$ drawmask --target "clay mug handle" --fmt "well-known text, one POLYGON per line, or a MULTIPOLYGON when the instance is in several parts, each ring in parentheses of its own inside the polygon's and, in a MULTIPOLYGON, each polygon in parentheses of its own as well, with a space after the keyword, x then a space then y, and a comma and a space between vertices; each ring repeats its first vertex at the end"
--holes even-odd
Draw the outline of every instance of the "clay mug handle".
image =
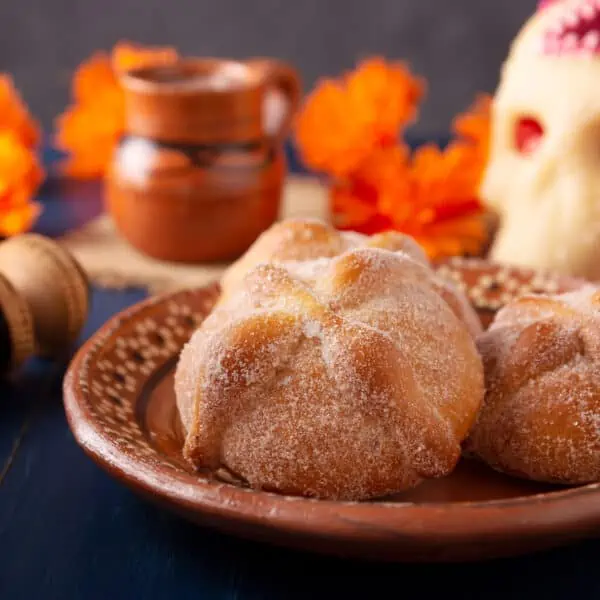
POLYGON ((265 99, 264 120, 268 135, 279 141, 283 141, 291 129, 294 117, 299 105, 301 94, 301 84, 298 72, 289 64, 271 58, 256 58, 247 62, 249 66, 262 76, 267 88, 267 95, 265 99), (279 113, 276 125, 270 124, 271 117, 269 113, 279 113))

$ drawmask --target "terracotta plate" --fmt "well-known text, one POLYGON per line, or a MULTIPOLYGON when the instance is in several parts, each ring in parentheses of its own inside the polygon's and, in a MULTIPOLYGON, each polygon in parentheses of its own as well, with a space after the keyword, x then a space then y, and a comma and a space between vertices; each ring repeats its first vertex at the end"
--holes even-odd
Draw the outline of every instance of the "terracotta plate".
MULTIPOLYGON (((303 499, 250 490, 221 472, 213 475, 193 472, 181 459, 182 435, 174 400, 172 374, 181 347, 211 308, 219 291, 217 285, 151 299, 129 309, 107 323, 79 352, 70 367, 64 383, 66 411, 74 436, 87 453, 111 474, 135 490, 194 521, 243 536, 321 552, 389 560, 428 561, 476 559, 516 554, 563 544, 569 541, 600 533, 600 484, 571 488, 561 488, 508 478, 474 462, 463 461, 450 477, 425 483, 411 492, 376 502, 335 502, 303 499)), ((525 271, 493 266, 477 260, 454 260, 439 267, 441 273, 464 286, 486 325, 500 306, 513 297, 528 291, 552 292, 575 288, 579 282, 538 275, 525 271)))

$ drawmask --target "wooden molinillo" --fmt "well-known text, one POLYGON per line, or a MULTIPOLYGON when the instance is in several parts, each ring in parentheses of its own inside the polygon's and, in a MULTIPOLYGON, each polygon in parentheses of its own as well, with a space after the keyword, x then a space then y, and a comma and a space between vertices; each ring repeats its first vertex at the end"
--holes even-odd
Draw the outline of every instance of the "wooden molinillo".
POLYGON ((29 306, 25 300, 17 291, 11 283, 4 275, 0 275, 0 373, 4 374, 16 369, 28 358, 34 354, 35 347, 33 317, 29 306))
POLYGON ((5 374, 15 370, 28 358, 35 355, 47 358, 60 358, 77 339, 86 320, 89 308, 89 286, 85 274, 73 257, 56 242, 37 234, 25 234, 0 243, 0 372, 5 374))

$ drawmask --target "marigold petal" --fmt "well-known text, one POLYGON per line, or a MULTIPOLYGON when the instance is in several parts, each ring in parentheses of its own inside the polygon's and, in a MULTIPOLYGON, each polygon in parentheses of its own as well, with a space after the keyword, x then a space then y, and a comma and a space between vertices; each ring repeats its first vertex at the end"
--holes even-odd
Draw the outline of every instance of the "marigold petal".
POLYGON ((468 111, 457 116, 453 122, 453 130, 460 138, 480 144, 483 146, 488 145, 491 127, 491 112, 493 101, 492 97, 486 94, 480 94, 468 111))
POLYGON ((178 60, 178 53, 173 47, 147 47, 127 41, 121 41, 113 48, 112 55, 112 67, 116 73, 128 70, 147 66, 172 64, 178 60))
POLYGON ((11 77, 5 74, 0 74, 0 129, 13 131, 19 138, 24 145, 29 148, 36 146, 39 142, 41 134, 39 125, 31 116, 14 85, 11 77))
POLYGON ((470 152, 469 159, 473 172, 473 176, 476 180, 479 187, 488 161, 489 155, 492 123, 491 116, 493 100, 490 95, 480 94, 467 112, 456 117, 453 123, 453 129, 458 138, 458 143, 468 147, 470 152))
POLYGON ((352 115, 345 90, 333 82, 325 81, 316 88, 297 117, 295 130, 298 147, 306 164, 314 170, 328 172, 336 176, 342 176, 356 168, 370 152, 371 148, 363 133, 362 123, 352 115))
POLYGON ((376 138, 384 143, 395 141, 399 133, 399 129, 410 122, 415 118, 418 104, 424 95, 425 85, 422 80, 413 76, 407 66, 403 63, 387 63, 382 58, 376 57, 363 62, 356 71, 347 77, 347 88, 351 103, 355 107, 361 107, 364 112, 364 119, 372 130, 376 138))
POLYGON ((373 151, 356 172, 355 176, 368 182, 373 185, 378 185, 397 182, 400 179, 405 176, 410 166, 410 151, 408 147, 403 145, 396 145, 390 147, 380 148, 373 151))
POLYGON ((0 180, 5 181, 10 181, 19 180, 27 177, 29 173, 36 161, 35 157, 32 153, 29 148, 24 145, 16 133, 8 130, 0 131, 0 180))
POLYGON ((30 228, 39 214, 40 208, 36 204, 32 203, 32 199, 43 179, 43 171, 36 156, 31 149, 26 146, 16 132, 5 130, 0 133, 0 235, 8 236, 20 233, 30 228))
POLYGON ((458 255, 475 255, 479 253, 487 237, 487 231, 484 219, 481 214, 459 217, 451 221, 433 225, 414 236, 425 249, 432 260, 458 255))
POLYGON ((146 47, 128 42, 121 42, 115 46, 111 55, 101 52, 94 54, 77 69, 73 81, 73 96, 74 104, 66 109, 55 121, 55 142, 58 148, 70 155, 61 165, 62 172, 75 178, 90 179, 102 177, 110 164, 115 147, 124 131, 125 123, 125 110, 124 97, 116 73, 133 67, 151 64, 164 64, 178 60, 175 49, 146 47))
POLYGON ((377 207, 374 201, 376 198, 369 198, 368 190, 361 190, 359 182, 343 182, 332 186, 330 190, 330 200, 332 212, 336 221, 336 226, 342 229, 355 229, 360 230, 361 226, 370 221, 373 217, 377 215, 377 207))
POLYGON ((103 52, 97 52, 79 66, 74 73, 72 84, 72 93, 74 102, 77 104, 97 103, 99 95, 103 94, 105 90, 113 88, 117 83, 116 79, 111 67, 109 56, 103 52))
POLYGON ((41 206, 37 203, 30 203, 17 207, 11 208, 6 211, 0 212, 0 236, 7 237, 17 235, 30 230, 35 223, 41 212, 41 206))
POLYGON ((378 58, 361 63, 356 70, 337 81, 326 79, 319 83, 307 98, 296 119, 295 133, 297 145, 304 162, 313 169, 326 172, 336 177, 347 176, 379 149, 396 145, 401 128, 413 118, 424 87, 421 81, 413 77, 403 64, 389 64, 378 58))

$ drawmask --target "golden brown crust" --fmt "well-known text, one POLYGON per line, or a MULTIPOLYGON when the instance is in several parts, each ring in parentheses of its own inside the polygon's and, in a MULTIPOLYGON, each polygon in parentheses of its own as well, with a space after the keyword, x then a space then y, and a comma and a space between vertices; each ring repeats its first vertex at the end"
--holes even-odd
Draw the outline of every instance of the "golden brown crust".
POLYGON ((378 249, 358 248, 335 257, 304 263, 260 264, 246 275, 239 289, 209 317, 182 352, 176 375, 177 402, 187 435, 184 454, 194 466, 216 469, 222 465, 257 488, 332 499, 364 499, 399 492, 426 478, 443 476, 453 469, 459 457, 461 443, 471 427, 483 396, 483 370, 473 341, 466 328, 437 293, 431 270, 405 255, 378 249))
MULTIPOLYGON (((411 236, 394 231, 389 231, 369 236, 354 232, 342 232, 321 221, 306 219, 290 219, 275 224, 258 238, 246 254, 228 268, 221 281, 222 295, 219 303, 226 302, 228 298, 241 284, 247 272, 261 263, 284 263, 300 261, 309 261, 321 258, 331 258, 351 249, 363 247, 378 248, 405 254, 420 264, 426 265, 430 264, 424 251, 411 236)), ((464 295, 449 282, 436 277, 436 284, 438 291, 447 302, 455 313, 465 324, 474 337, 482 332, 481 324, 476 313, 464 295)))
POLYGON ((274 224, 258 238, 245 254, 228 268, 220 281, 224 298, 241 284, 248 271, 262 263, 302 261, 334 257, 352 248, 365 246, 405 252, 415 260, 427 265, 428 261, 423 250, 409 237, 397 232, 386 232, 372 236, 368 236, 353 232, 342 232, 321 221, 314 219, 290 219, 274 224))
POLYGON ((500 311, 490 329, 478 339, 478 344, 484 363, 487 390, 484 404, 466 447, 496 469, 515 475, 535 480, 567 484, 587 483, 600 480, 600 307, 598 301, 598 288, 590 286, 578 291, 552 297, 532 296, 517 300, 500 311))

